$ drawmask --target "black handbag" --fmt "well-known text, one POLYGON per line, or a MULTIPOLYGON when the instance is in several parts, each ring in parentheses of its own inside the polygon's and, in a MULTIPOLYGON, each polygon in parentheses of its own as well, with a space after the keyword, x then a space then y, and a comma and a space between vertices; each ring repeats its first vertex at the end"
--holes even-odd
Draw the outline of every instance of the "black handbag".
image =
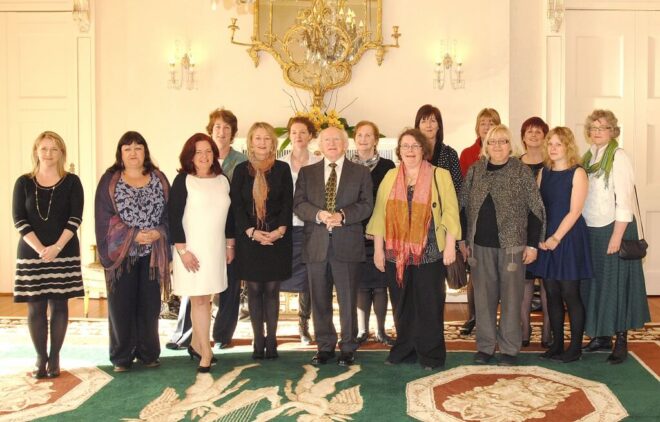
MULTIPOLYGON (((456 258, 454 262, 446 267, 446 280, 449 288, 455 290, 459 290, 467 285, 467 274, 465 262, 462 254, 459 249, 456 252, 456 258)), ((433 179, 439 202, 440 210, 440 216, 442 219, 442 202, 434 171, 433 179)))
POLYGON ((642 238, 638 240, 622 240, 618 254, 621 259, 626 260, 639 260, 645 257, 647 253, 648 243, 644 239, 644 232, 637 192, 635 185, 634 189, 637 208, 642 234, 642 238))

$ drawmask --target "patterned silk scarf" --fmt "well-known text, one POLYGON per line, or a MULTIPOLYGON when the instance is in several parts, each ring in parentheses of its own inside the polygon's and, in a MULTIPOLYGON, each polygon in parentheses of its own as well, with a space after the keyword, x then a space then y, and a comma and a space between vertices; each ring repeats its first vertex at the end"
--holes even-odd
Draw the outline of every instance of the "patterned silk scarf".
POLYGON ((264 229, 269 230, 265 227, 266 213, 266 202, 269 189, 265 174, 273 167, 275 160, 275 156, 274 154, 263 160, 256 160, 253 156, 249 159, 251 171, 250 173, 254 176, 253 193, 254 210, 257 221, 257 229, 262 230, 264 229))
POLYGON ((414 265, 419 265, 427 243, 429 226, 431 219, 431 211, 433 166, 426 161, 422 161, 415 186, 410 210, 408 205, 407 188, 404 163, 400 166, 392 189, 386 204, 386 224, 385 249, 392 252, 396 258, 396 278, 398 286, 403 286, 403 274, 411 256, 414 265))
POLYGON ((589 164, 593 156, 592 150, 590 149, 585 153, 582 160, 583 162, 583 166, 589 174, 595 173, 595 176, 598 178, 604 175, 605 177, 605 186, 608 187, 609 176, 613 167, 614 156, 618 146, 618 142, 613 138, 608 144, 600 160, 592 165, 589 164))

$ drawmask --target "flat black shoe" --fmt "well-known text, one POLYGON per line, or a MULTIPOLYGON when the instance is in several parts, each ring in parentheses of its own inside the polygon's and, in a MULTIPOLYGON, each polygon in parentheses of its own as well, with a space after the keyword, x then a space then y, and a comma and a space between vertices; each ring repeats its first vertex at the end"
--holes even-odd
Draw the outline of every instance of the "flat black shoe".
POLYGON ((156 360, 149 362, 147 362, 143 363, 143 366, 147 368, 156 368, 160 366, 161 364, 161 363, 158 358, 156 360))
POLYGON ((467 321, 464 324, 460 330, 460 334, 465 336, 470 335, 473 330, 474 330, 476 323, 476 319, 472 318, 467 321))
POLYGON ((317 365, 322 364, 326 364, 328 360, 329 360, 335 357, 335 352, 333 351, 318 351, 314 356, 311 361, 312 364, 317 365))
POLYGON ((559 356, 560 360, 564 363, 568 363, 576 361, 581 360, 582 356, 582 355, 581 351, 576 354, 572 354, 564 353, 559 356))
POLYGON ((590 342, 582 348, 582 352, 593 352, 597 351, 610 350, 612 347, 612 337, 602 336, 600 337, 596 337, 592 338, 590 342))
POLYGON ((521 346, 524 347, 529 347, 530 343, 530 340, 522 340, 521 346))
POLYGON ((356 339, 356 340, 358 344, 362 344, 366 342, 367 341, 369 336, 368 333, 364 332, 364 333, 359 334, 356 339))
POLYGON ((493 358, 493 356, 483 352, 478 352, 474 355, 473 359, 473 363, 478 364, 485 365, 490 363, 490 362, 493 358))
POLYGON ((217 342, 216 344, 218 349, 220 349, 220 350, 228 348, 233 347, 231 341, 227 342, 217 342))
POLYGON ((393 346, 395 342, 394 341, 391 337, 384 333, 378 333, 376 336, 376 341, 391 347, 393 346))
POLYGON ((167 349, 172 350, 178 350, 181 348, 182 348, 178 343, 174 342, 167 342, 165 346, 167 349))
POLYGON ((550 349, 538 356, 539 359, 544 360, 560 360, 560 355, 561 357, 562 351, 560 350, 556 350, 550 349))
POLYGON ((349 366, 353 365, 355 361, 355 357, 353 352, 341 352, 339 357, 337 360, 337 364, 340 366, 349 366))
POLYGON ((498 362, 498 366, 515 366, 517 363, 517 357, 512 355, 504 354, 500 354, 500 356, 498 362))

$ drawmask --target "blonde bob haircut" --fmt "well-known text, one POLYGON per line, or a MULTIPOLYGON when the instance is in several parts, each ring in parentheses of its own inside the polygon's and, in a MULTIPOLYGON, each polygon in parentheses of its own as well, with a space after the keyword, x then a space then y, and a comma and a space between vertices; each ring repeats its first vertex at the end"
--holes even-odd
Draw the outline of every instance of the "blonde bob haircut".
POLYGON ((355 136, 356 136, 359 129, 364 126, 368 126, 371 127, 374 137, 374 152, 377 152, 377 146, 379 141, 380 135, 379 129, 377 125, 371 121, 363 120, 359 122, 354 126, 354 132, 355 136))
POLYGON ((271 150, 270 155, 275 156, 277 151, 278 139, 275 131, 273 127, 269 124, 265 122, 255 122, 250 128, 247 135, 247 154, 249 159, 255 158, 253 151, 253 135, 257 129, 265 129, 270 137, 271 139, 271 150))
POLYGON ((40 165, 38 154, 39 144, 45 139, 50 139, 55 143, 61 154, 57 164, 57 171, 59 176, 62 177, 66 174, 65 165, 67 158, 66 146, 64 141, 61 136, 54 132, 50 131, 44 131, 35 139, 32 150, 33 169, 29 175, 31 177, 35 177, 39 169, 40 165))
POLYGON ((612 135, 612 139, 617 139, 620 135, 620 129, 618 126, 618 120, 612 111, 608 110, 600 109, 596 109, 585 119, 584 130, 584 135, 587 142, 591 144, 590 131, 589 131, 593 123, 594 122, 602 118, 603 118, 607 121, 608 125, 612 127, 611 131, 612 135))
POLYGON ((546 136, 543 149, 544 161, 544 166, 550 169, 552 168, 552 161, 549 156, 548 151, 548 142, 553 136, 557 136, 561 143, 566 149, 566 158, 569 168, 572 168, 581 164, 581 161, 577 144, 576 143, 574 133, 567 127, 556 127, 550 130, 546 136))
POLYGON ((502 124, 499 124, 489 130, 485 140, 483 140, 482 145, 481 156, 491 159, 487 149, 488 145, 488 141, 497 137, 501 136, 506 138, 509 142, 509 156, 518 156, 520 153, 520 148, 518 142, 513 140, 512 134, 508 127, 502 124))
POLYGON ((496 109, 490 108, 483 108, 478 114, 476 120, 475 127, 475 131, 478 138, 479 136, 479 123, 482 118, 486 118, 491 120, 495 125, 501 125, 501 119, 499 114, 496 109))

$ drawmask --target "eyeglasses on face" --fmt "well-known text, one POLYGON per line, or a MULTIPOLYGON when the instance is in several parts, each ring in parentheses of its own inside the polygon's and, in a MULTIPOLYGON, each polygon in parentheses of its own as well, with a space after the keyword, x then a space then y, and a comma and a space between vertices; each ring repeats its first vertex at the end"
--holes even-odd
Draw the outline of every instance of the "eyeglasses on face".
POLYGON ((592 126, 589 129, 589 131, 593 133, 605 132, 610 130, 613 128, 610 126, 604 126, 600 127, 592 126))
POLYGON ((507 139, 491 139, 487 141, 487 144, 491 146, 503 146, 509 143, 509 140, 507 139))
POLYGON ((400 147, 401 150, 411 150, 415 151, 421 149, 422 147, 421 145, 417 144, 402 144, 400 147))

